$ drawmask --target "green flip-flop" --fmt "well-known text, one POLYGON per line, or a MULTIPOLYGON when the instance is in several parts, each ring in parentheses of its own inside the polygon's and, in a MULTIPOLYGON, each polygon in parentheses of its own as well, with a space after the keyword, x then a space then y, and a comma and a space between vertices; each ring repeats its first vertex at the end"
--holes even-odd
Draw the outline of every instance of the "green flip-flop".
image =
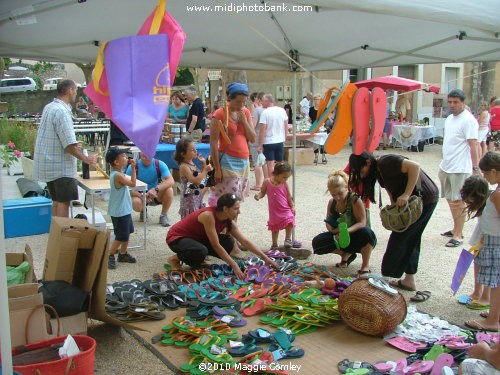
POLYGON ((339 231, 339 235, 338 242, 340 248, 346 248, 349 246, 350 242, 350 235, 348 231, 347 223, 343 222, 341 222, 338 227, 339 231))

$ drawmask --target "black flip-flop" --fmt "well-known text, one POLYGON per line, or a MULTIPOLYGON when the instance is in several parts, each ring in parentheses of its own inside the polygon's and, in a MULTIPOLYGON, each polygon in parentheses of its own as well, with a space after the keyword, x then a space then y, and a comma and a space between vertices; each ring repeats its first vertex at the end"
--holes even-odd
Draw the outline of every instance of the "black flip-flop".
POLYGON ((452 248, 454 248, 462 245, 463 243, 463 241, 459 241, 452 238, 445 244, 445 247, 452 248))
POLYGON ((453 235, 452 231, 448 230, 450 231, 447 231, 443 233, 441 233, 441 236, 448 237, 453 237, 453 235))
POLYGON ((429 299, 431 295, 431 292, 429 291, 417 291, 414 296, 410 297, 410 300, 414 302, 423 302, 429 299))

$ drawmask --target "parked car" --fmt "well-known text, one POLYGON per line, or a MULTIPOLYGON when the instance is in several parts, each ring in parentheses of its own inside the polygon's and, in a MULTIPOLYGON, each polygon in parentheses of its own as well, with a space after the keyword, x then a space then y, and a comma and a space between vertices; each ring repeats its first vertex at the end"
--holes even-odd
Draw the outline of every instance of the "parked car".
POLYGON ((0 93, 18 92, 31 91, 36 91, 36 83, 32 78, 28 77, 22 78, 10 78, 2 79, 0 83, 0 93))
POLYGON ((58 82, 64 78, 57 77, 59 78, 53 78, 47 79, 44 85, 43 86, 43 90, 46 91, 52 90, 56 90, 58 82))

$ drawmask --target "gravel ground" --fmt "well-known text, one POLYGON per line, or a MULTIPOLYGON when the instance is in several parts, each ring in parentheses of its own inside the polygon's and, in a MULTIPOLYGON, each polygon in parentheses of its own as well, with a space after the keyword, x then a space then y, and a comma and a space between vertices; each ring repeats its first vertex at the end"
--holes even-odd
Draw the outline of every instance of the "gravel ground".
MULTIPOLYGON (((451 215, 445 200, 441 199, 423 236, 419 270, 417 274, 417 289, 431 291, 432 295, 429 300, 418 305, 420 310, 460 325, 466 320, 476 318, 480 312, 467 309, 457 303, 449 286, 461 248, 445 248, 446 239, 439 234, 452 228, 451 215)), ((98 374, 140 373, 145 374, 174 374, 158 358, 122 329, 98 322, 93 322, 88 333, 98 341, 95 369, 98 374)), ((296 171, 296 197, 297 215, 296 238, 302 241, 307 248, 311 248, 311 241, 314 236, 324 230, 323 220, 329 198, 326 194, 326 177, 332 170, 343 169, 351 152, 350 147, 345 147, 340 154, 328 156, 328 164, 315 166, 297 166, 296 171)), ((149 208, 150 221, 147 227, 147 250, 134 250, 133 255, 137 257, 137 264, 127 264, 119 263, 117 269, 108 273, 108 282, 128 280, 135 278, 143 280, 151 278, 153 273, 160 271, 166 259, 171 253, 165 244, 166 229, 157 224, 160 211, 159 207, 149 208)), ((243 233, 263 249, 270 248, 271 236, 266 228, 267 214, 266 200, 255 202, 252 197, 243 203, 239 223, 243 233)), ((426 145, 424 152, 416 153, 398 149, 376 152, 380 154, 397 153, 419 162, 425 171, 436 181, 441 157, 441 145, 426 145)), ((39 235, 28 237, 7 239, 5 243, 7 251, 23 251, 25 244, 29 242, 34 254, 34 260, 37 276, 41 277, 48 235, 39 235)), ((378 238, 378 244, 372 254, 371 268, 373 272, 380 272, 380 263, 390 234, 380 224, 378 205, 374 204, 371 209, 371 218, 372 226, 378 238)), ((313 255, 307 261, 332 266, 340 259, 335 255, 313 255)), ((143 224, 135 221, 136 231, 131 237, 131 244, 142 244, 143 224)), ((174 201, 170 215, 172 223, 179 220, 178 210, 179 200, 178 195, 174 201)), ((360 264, 359 257, 348 269, 340 271, 339 275, 354 275, 360 264)), ((469 292, 472 288, 472 271, 464 281, 462 288, 459 292, 469 292)), ((467 222, 465 226, 465 244, 472 233, 474 222, 467 222)), ((106 212, 106 202, 98 200, 97 207, 106 212)), ((408 299, 412 292, 403 292, 408 299)), ((134 220, 138 220, 138 214, 134 214, 134 220)), ((383 203, 389 202, 386 195, 383 203)))

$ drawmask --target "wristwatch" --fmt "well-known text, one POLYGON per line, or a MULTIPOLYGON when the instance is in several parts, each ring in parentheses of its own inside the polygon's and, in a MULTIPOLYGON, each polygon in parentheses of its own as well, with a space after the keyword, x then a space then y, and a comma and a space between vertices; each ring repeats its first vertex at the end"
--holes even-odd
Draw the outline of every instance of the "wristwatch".
POLYGON ((474 166, 472 167, 473 171, 479 171, 480 168, 478 166, 474 166))

